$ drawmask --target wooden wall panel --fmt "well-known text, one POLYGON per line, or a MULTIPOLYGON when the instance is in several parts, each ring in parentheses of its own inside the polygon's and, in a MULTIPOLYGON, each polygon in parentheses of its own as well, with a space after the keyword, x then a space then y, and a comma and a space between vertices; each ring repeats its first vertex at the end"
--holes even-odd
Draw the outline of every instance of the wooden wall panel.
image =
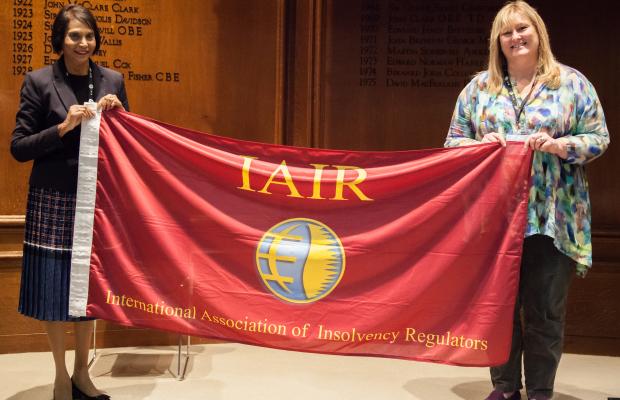
POLYGON ((386 2, 371 0, 353 1, 326 1, 324 6, 323 31, 324 40, 321 91, 321 134, 320 147, 370 149, 376 150, 425 148, 442 146, 457 95, 475 72, 483 69, 488 31, 487 26, 497 8, 488 2, 448 1, 425 2, 421 1, 386 2))
MULTIPOLYGON (((132 112, 181 126, 225 136, 275 143, 283 143, 284 66, 285 2, 281 0, 186 0, 182 2, 162 0, 129 0, 123 1, 99 0, 85 3, 97 18, 103 39, 101 50, 93 59, 98 63, 123 73, 132 112)), ((0 352, 48 349, 46 339, 40 323, 18 315, 17 310, 24 214, 28 177, 32 163, 20 164, 13 160, 9 153, 10 138, 14 125, 23 73, 50 63, 57 57, 51 51, 49 26, 64 1, 32 0, 13 0, 0 2, 0 59, 4 60, 0 69, 0 293, 0 335, 3 339, 0 352)), ((100 346, 119 346, 133 344, 175 343, 177 336, 159 332, 125 328, 103 323, 98 326, 100 346)))
POLYGON ((315 81, 317 58, 314 53, 316 48, 320 49, 320 44, 316 42, 320 35, 316 22, 320 15, 320 10, 317 6, 320 2, 304 0, 287 1, 286 14, 285 63, 286 67, 285 106, 285 118, 284 122, 285 144, 307 147, 313 147, 313 111, 315 107, 315 81))
MULTIPOLYGON (((97 6, 93 13, 97 16, 104 42, 94 61, 124 73, 132 111, 177 125, 226 136, 278 143, 282 142, 283 65, 284 1, 273 0, 257 2, 240 0, 188 0, 183 2, 135 0, 120 2, 109 1, 89 2, 97 6)), ((0 199, 0 215, 23 215, 30 164, 18 164, 9 155, 10 135, 14 125, 23 70, 41 67, 57 57, 51 52, 49 31, 43 28, 51 23, 63 1, 12 0, 0 3, 0 40, 8 45, 0 46, 0 58, 11 61, 2 64, 0 90, 0 179, 3 189, 0 199), (13 4, 30 4, 21 7, 13 4)))

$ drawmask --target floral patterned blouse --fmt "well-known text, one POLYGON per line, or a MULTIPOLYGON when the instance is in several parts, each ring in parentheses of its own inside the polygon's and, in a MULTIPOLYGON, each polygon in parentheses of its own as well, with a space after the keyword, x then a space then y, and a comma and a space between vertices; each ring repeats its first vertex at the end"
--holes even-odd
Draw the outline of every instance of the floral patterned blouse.
MULTIPOLYGON (((488 72, 481 72, 464 88, 458 98, 444 147, 450 147, 477 144, 486 133, 496 132, 506 135, 529 135, 543 130, 554 138, 567 137, 569 141, 568 158, 564 160, 555 155, 536 151, 533 158, 528 211, 528 219, 525 236, 542 234, 553 238, 556 248, 577 262, 577 273, 583 277, 592 263, 591 226, 591 216, 587 182, 584 165, 601 155, 609 145, 609 135, 602 107, 592 84, 579 71, 560 64, 561 74, 560 88, 553 89, 540 85, 534 89, 520 117, 519 130, 515 120, 515 111, 506 85, 498 95, 487 92, 488 72)), ((519 104, 523 101, 515 91, 519 104)))

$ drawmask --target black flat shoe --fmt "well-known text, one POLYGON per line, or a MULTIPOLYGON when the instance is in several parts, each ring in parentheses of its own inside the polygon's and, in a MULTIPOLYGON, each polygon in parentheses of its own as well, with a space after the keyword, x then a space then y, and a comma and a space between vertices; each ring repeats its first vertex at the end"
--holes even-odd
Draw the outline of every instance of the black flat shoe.
POLYGON ((84 393, 77 387, 72 379, 71 378, 72 390, 72 396, 73 400, 79 400, 88 399, 88 396, 84 393))
POLYGON ((111 398, 110 396, 106 394, 102 394, 95 396, 89 396, 80 390, 75 384, 71 378, 72 388, 72 396, 74 400, 110 400, 111 398))

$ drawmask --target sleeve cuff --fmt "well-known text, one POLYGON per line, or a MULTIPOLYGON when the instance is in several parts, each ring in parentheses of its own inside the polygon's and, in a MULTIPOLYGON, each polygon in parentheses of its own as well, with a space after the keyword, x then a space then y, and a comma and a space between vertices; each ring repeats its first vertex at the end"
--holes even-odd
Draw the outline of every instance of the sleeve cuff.
POLYGON ((58 124, 48 128, 42 131, 41 134, 44 139, 45 144, 46 152, 51 152, 55 150, 63 148, 64 144, 59 134, 58 129, 58 124))

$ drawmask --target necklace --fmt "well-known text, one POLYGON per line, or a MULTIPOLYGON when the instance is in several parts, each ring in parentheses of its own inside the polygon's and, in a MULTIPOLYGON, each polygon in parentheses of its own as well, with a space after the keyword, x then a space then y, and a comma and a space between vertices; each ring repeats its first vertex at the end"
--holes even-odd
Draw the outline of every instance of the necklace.
POLYGON ((535 76, 530 88, 527 94, 523 99, 520 105, 515 94, 514 86, 511 80, 507 71, 505 71, 504 76, 504 82, 508 90, 515 113, 516 123, 518 130, 526 133, 522 129, 520 125, 520 117, 524 110, 525 106, 535 87, 537 82, 537 75, 535 76))

